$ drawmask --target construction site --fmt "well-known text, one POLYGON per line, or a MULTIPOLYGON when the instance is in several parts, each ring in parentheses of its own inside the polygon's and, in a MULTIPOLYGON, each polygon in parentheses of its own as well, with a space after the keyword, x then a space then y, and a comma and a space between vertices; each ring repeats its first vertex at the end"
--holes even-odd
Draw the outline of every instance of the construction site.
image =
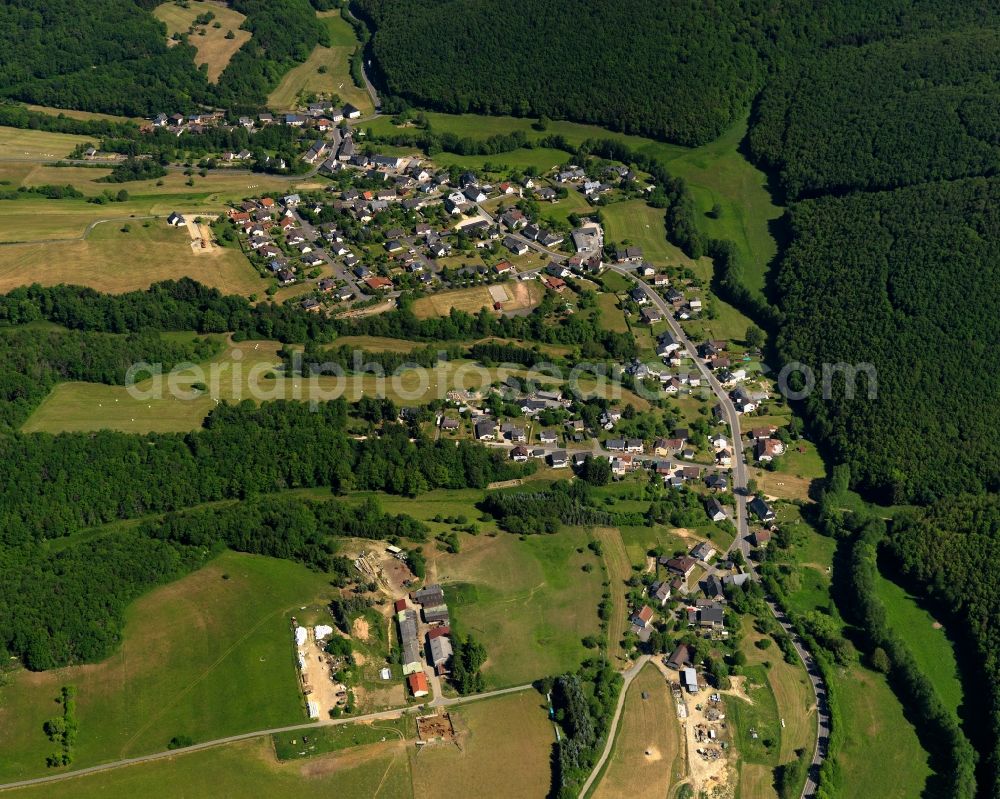
POLYGON ((697 796, 703 793, 715 797, 727 797, 732 795, 735 786, 732 738, 726 719, 724 699, 721 692, 697 684, 696 690, 683 687, 680 681, 668 678, 678 717, 684 730, 688 772, 691 784, 697 796))
POLYGON ((293 616, 292 621, 299 680, 306 702, 309 717, 314 720, 329 718, 333 709, 346 706, 348 702, 348 686, 335 681, 335 675, 343 665, 343 658, 332 656, 325 651, 325 640, 336 632, 329 625, 317 625, 311 629, 297 624, 297 620, 293 616))

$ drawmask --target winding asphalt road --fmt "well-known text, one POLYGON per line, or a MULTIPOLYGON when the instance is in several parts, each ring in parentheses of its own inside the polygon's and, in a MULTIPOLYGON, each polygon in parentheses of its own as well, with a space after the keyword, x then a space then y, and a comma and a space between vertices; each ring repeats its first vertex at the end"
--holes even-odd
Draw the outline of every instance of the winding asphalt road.
MULTIPOLYGON (((414 707, 406 706, 369 714, 254 731, 199 743, 180 749, 163 751, 93 766, 62 773, 8 783, 0 785, 0 791, 55 782, 143 763, 164 759, 275 734, 308 730, 351 723, 394 719, 414 707)), ((435 707, 450 707, 519 692, 533 688, 532 684, 524 684, 468 696, 446 698, 438 697, 428 705, 435 707)))
MULTIPOLYGON (((632 281, 644 291, 650 301, 663 315, 677 340, 692 359, 713 391, 723 411, 723 416, 729 428, 733 447, 733 483, 736 508, 736 524, 738 533, 730 549, 737 548, 743 555, 746 564, 755 581, 758 577, 749 556, 750 548, 747 509, 747 495, 748 475, 738 414, 727 392, 711 371, 698 355, 695 347, 673 315, 673 310, 655 290, 632 272, 622 267, 612 266, 612 270, 632 281)), ((830 732, 830 720, 827 688, 815 660, 795 631, 784 612, 772 601, 767 600, 769 610, 791 640, 809 676, 817 708, 817 723, 816 738, 811 766, 800 799, 809 799, 815 795, 819 771, 827 754, 830 732)), ((599 771, 603 759, 591 778, 599 771)), ((617 728, 617 717, 611 730, 617 728)))

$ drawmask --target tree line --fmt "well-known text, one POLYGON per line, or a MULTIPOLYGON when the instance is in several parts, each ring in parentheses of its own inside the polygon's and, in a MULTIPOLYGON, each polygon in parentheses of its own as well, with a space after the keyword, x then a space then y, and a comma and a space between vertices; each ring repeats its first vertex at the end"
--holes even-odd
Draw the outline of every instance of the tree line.
POLYGON ((420 319, 412 312, 413 295, 401 295, 396 309, 388 313, 353 319, 334 318, 305 311, 296 303, 281 305, 270 303, 253 304, 243 297, 224 295, 187 278, 153 284, 149 289, 112 295, 77 286, 44 287, 36 285, 16 289, 0 297, 0 324, 22 325, 43 319, 73 329, 119 333, 145 330, 215 332, 235 331, 234 339, 276 339, 284 343, 331 342, 339 335, 367 335, 425 342, 504 338, 525 339, 536 342, 578 346, 585 358, 626 360, 636 355, 636 345, 631 335, 604 330, 597 315, 559 315, 559 302, 549 292, 528 316, 496 316, 485 309, 474 315, 453 308, 448 316, 420 319))
POLYGON ((335 584, 344 584, 354 575, 353 561, 338 554, 338 539, 344 536, 419 541, 426 539, 426 526, 409 517, 384 513, 373 499, 353 506, 337 500, 313 501, 287 496, 260 496, 226 505, 191 509, 144 521, 135 528, 113 529, 54 550, 31 543, 4 549, 0 564, 0 652, 20 658, 28 669, 41 670, 102 660, 121 644, 125 609, 137 598, 157 585, 173 581, 202 566, 223 548, 297 561, 329 575, 335 584))
POLYGON ((234 0, 230 6, 247 17, 244 27, 252 32, 252 38, 235 53, 216 84, 208 82, 205 71, 195 67, 195 48, 184 38, 168 47, 165 26, 150 13, 156 4, 129 0, 12 0, 0 6, 0 96, 44 105, 132 116, 147 116, 164 111, 192 112, 206 106, 222 106, 237 112, 259 108, 287 70, 307 59, 315 45, 328 42, 328 34, 308 0, 284 0, 279 4, 258 0, 234 0))
POLYGON ((995 494, 984 496, 964 495, 946 498, 924 509, 898 516, 894 521, 882 550, 888 565, 909 590, 929 603, 939 617, 945 620, 952 635, 956 636, 967 654, 960 662, 968 701, 963 707, 969 718, 967 728, 982 755, 977 773, 981 796, 1000 797, 1000 738, 1000 666, 997 661, 1000 643, 1000 499, 995 494))
POLYGON ((551 705, 555 719, 563 733, 558 743, 554 743, 552 783, 549 794, 550 799, 569 799, 578 795, 581 787, 592 771, 609 730, 623 682, 622 676, 605 660, 593 659, 583 663, 578 671, 538 681, 539 691, 551 697, 551 705))
POLYGON ((976 752, 962 731, 953 712, 945 707, 933 684, 921 670, 904 638, 888 624, 885 608, 878 595, 877 553, 887 534, 884 520, 872 517, 848 519, 853 529, 845 532, 852 537, 847 558, 846 614, 850 616, 860 634, 862 645, 874 667, 886 672, 891 685, 914 723, 924 747, 931 753, 936 794, 954 799, 973 799, 976 795, 976 752))
POLYGON ((436 488, 484 488, 491 482, 523 477, 532 467, 512 463, 503 453, 469 442, 432 441, 399 424, 384 424, 380 435, 357 441, 346 434, 348 406, 342 399, 312 407, 305 403, 279 401, 257 405, 248 400, 238 405, 219 404, 206 419, 203 429, 189 433, 133 435, 116 432, 13 435, 0 439, 0 535, 7 546, 64 536, 83 529, 114 521, 179 510, 197 504, 277 492, 288 488, 328 486, 337 491, 376 490, 411 496, 436 488))

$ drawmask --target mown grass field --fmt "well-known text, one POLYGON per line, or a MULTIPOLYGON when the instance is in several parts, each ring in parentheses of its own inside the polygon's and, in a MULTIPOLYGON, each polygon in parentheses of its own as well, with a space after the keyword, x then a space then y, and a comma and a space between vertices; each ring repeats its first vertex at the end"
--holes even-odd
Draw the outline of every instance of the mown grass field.
POLYGON ((23 158, 27 159, 48 158, 58 159, 65 157, 77 146, 92 140, 87 137, 76 135, 0 126, 0 158, 17 160, 23 158))
MULTIPOLYGON (((187 185, 188 178, 176 169, 159 179, 118 184, 99 183, 99 179, 110 173, 107 168, 57 167, 33 164, 6 164, 0 168, 0 179, 9 180, 12 187, 49 184, 72 185, 89 198, 109 190, 115 194, 122 188, 130 194, 124 202, 97 204, 81 199, 52 200, 31 195, 0 201, 0 242, 37 242, 61 239, 77 239, 85 234, 89 225, 102 220, 112 220, 136 223, 130 217, 162 217, 162 223, 171 212, 215 214, 225 211, 229 203, 251 196, 309 188, 317 184, 261 175, 241 174, 218 170, 208 173, 206 177, 193 176, 193 186, 187 185)), ((6 257, 6 247, 0 247, 0 264, 6 257)))
MULTIPOLYGON (((285 377, 275 369, 281 364, 277 353, 282 345, 273 341, 250 341, 228 344, 218 356, 208 362, 157 377, 146 377, 131 388, 84 382, 60 382, 24 423, 23 432, 87 431, 109 429, 132 433, 155 432, 183 432, 198 429, 218 401, 250 399, 261 402, 281 399, 323 402, 342 396, 353 402, 364 396, 385 396, 403 406, 422 405, 433 399, 443 399, 452 388, 481 389, 509 376, 527 377, 530 371, 521 368, 485 367, 468 360, 440 362, 432 369, 409 369, 381 378, 372 374, 324 375, 317 378, 285 377), (205 390, 194 389, 196 383, 204 383, 205 390)), ((577 382, 580 392, 618 398, 641 410, 649 406, 645 400, 616 385, 583 378, 577 382)), ((555 385, 563 381, 546 379, 555 385)))
POLYGON ((810 682, 801 661, 791 665, 783 659, 780 649, 772 642, 768 649, 760 649, 755 644, 762 640, 770 640, 751 629, 749 625, 744 625, 744 635, 741 648, 747 657, 747 663, 765 668, 768 686, 775 700, 779 719, 784 721, 785 725, 781 730, 781 739, 778 762, 785 763, 793 759, 797 750, 803 748, 811 752, 815 741, 816 719, 816 708, 810 682))
POLYGON ((597 296, 598 303, 601 313, 600 322, 602 327, 607 330, 621 333, 628 332, 629 328, 628 324, 625 318, 623 310, 619 306, 619 299, 616 294, 602 293, 597 296))
POLYGON ((153 14, 167 26, 168 42, 174 33, 186 34, 194 23, 196 17, 207 12, 213 13, 216 17, 206 25, 197 27, 196 32, 189 36, 189 41, 196 49, 195 63, 198 67, 206 63, 208 80, 215 83, 233 56, 251 37, 250 31, 242 30, 241 26, 246 17, 222 3, 203 0, 189 0, 185 7, 173 2, 165 2, 155 8, 153 14), (229 31, 233 32, 233 39, 226 38, 229 31), (220 23, 220 27, 215 27, 216 22, 220 23))
MULTIPOLYGON (((927 753, 921 746, 913 727, 903 714, 902 706, 881 675, 857 665, 848 668, 836 668, 832 684, 840 709, 845 740, 837 759, 840 777, 835 796, 854 799, 876 796, 891 799, 907 799, 920 796, 929 771, 927 753)), ((818 535, 810 528, 800 525, 794 536, 800 540, 793 553, 799 566, 788 578, 788 610, 799 614, 814 610, 831 615, 839 625, 840 619, 830 594, 831 568, 836 548, 835 540, 818 535)), ((779 658, 773 647, 767 653, 771 661, 779 658)))
POLYGON ((289 110, 297 106, 299 97, 310 94, 337 95, 342 103, 349 102, 367 115, 373 111, 371 100, 366 90, 355 86, 350 75, 349 60, 358 43, 352 28, 340 15, 339 9, 318 14, 328 29, 331 43, 330 47, 317 46, 306 61, 287 72, 268 98, 268 107, 278 109, 289 110))
POLYGON ((857 666, 839 673, 834 689, 838 694, 846 736, 838 757, 841 778, 835 794, 844 799, 869 799, 874 796, 884 799, 909 799, 920 796, 930 771, 927 754, 921 747, 914 729, 904 716, 902 707, 882 676, 857 666))
POLYGON ((671 788, 683 775, 685 770, 682 735, 673 700, 663 675, 653 664, 647 664, 631 684, 626 695, 620 726, 607 767, 596 788, 590 795, 594 799, 616 799, 621 796, 636 799, 661 799, 670 795, 671 788))
MULTIPOLYGON (((468 288, 439 292, 420 298, 413 303, 412 309, 415 316, 421 319, 437 316, 447 316, 453 308, 472 314, 478 313, 483 307, 492 308, 495 301, 487 286, 477 286, 468 288)), ((540 281, 508 281, 498 285, 504 288, 508 299, 502 302, 504 310, 527 310, 539 304, 545 290, 540 281)))
POLYGON ((85 239, 45 244, 37 243, 0 247, 0 291, 8 291, 18 286, 34 283, 46 285, 70 284, 85 285, 102 292, 119 293, 145 288, 158 281, 191 277, 206 285, 218 288, 225 294, 262 294, 267 285, 239 249, 217 247, 207 251, 192 249, 190 236, 186 227, 174 228, 162 220, 149 220, 147 225, 142 222, 107 222, 96 226, 85 239), (129 224, 129 232, 122 232, 125 224, 129 224))
POLYGON ((621 664, 625 663, 625 654, 622 643, 628 622, 628 611, 626 601, 627 587, 625 583, 632 575, 632 566, 619 529, 615 528, 598 528, 593 531, 594 537, 602 546, 602 557, 607 573, 612 606, 611 618, 608 623, 608 653, 614 662, 621 664))
POLYGON ((766 188, 766 175, 748 162, 739 149, 748 127, 744 119, 712 143, 682 153, 666 162, 671 174, 684 178, 688 183, 700 214, 698 221, 702 230, 711 237, 731 240, 737 246, 744 263, 744 283, 753 291, 762 292, 768 266, 777 253, 777 244, 770 230, 771 223, 782 215, 784 209, 774 204, 766 188), (712 218, 707 213, 717 204, 722 208, 718 218, 712 218))
POLYGON ((345 750, 392 740, 404 740, 414 737, 416 733, 415 724, 411 716, 402 716, 397 719, 352 723, 307 730, 301 730, 282 733, 271 736, 275 752, 279 760, 293 760, 316 757, 330 752, 345 750))
MULTIPOLYGON (((473 536, 462 534, 459 554, 435 553, 430 573, 443 585, 452 616, 452 625, 459 635, 471 634, 485 645, 489 657, 482 671, 490 688, 524 684, 542 675, 557 674, 574 668, 593 651, 582 646, 581 638, 598 632, 597 605, 600 597, 602 576, 595 556, 586 548, 588 537, 580 529, 569 529, 554 535, 530 536, 524 540, 507 533, 473 536), (588 573, 582 569, 586 563, 592 568, 588 573)), ((462 512, 474 521, 479 515, 472 503, 462 499, 462 512)), ((408 503, 397 508, 383 499, 383 508, 422 515, 408 503)), ((436 512, 449 513, 443 506, 436 512)))
POLYGON ((141 117, 128 117, 97 112, 84 111, 75 109, 63 109, 55 107, 26 103, 24 106, 30 110, 54 116, 62 115, 68 118, 80 120, 101 120, 119 122, 130 121, 139 122, 143 121, 141 117))
POLYGON ((420 751, 410 748, 413 789, 415 797, 481 797, 485 799, 506 799, 510 797, 542 797, 547 794, 551 781, 550 755, 555 739, 553 724, 548 720, 544 697, 531 689, 519 693, 471 703, 451 710, 461 748, 452 745, 430 746, 420 751))
POLYGON ((731 341, 743 341, 747 330, 753 323, 751 319, 739 311, 733 306, 714 296, 710 301, 715 310, 715 317, 710 319, 707 313, 695 320, 684 323, 684 328, 690 338, 697 341, 705 339, 721 339, 731 341))
POLYGON ((881 575, 877 584, 877 593, 885 608, 890 627, 906 642, 918 666, 931 682, 943 703, 957 714, 963 700, 963 691, 954 650, 944 630, 929 612, 920 606, 916 599, 904 589, 881 575))
POLYGON ((105 662, 38 673, 18 672, 0 693, 0 747, 5 753, 0 765, 0 779, 8 780, 46 774, 45 758, 52 748, 42 732, 43 722, 54 715, 56 698, 62 685, 77 686, 79 730, 73 769, 165 749, 173 735, 187 735, 198 741, 307 720, 295 670, 289 616, 301 606, 326 601, 330 590, 325 577, 286 561, 226 552, 192 575, 148 593, 128 609, 123 644, 105 662))
POLYGON ((540 203, 539 212, 541 220, 555 220, 559 222, 568 223, 570 215, 576 214, 582 217, 592 213, 594 208, 582 193, 574 189, 570 189, 565 198, 560 199, 553 203, 540 203))
POLYGON ((18 799, 100 799, 142 796, 151 799, 214 799, 218 797, 266 797, 270 799, 299 799, 309 795, 335 796, 341 799, 413 799, 406 750, 401 742, 365 747, 356 751, 318 757, 307 762, 278 763, 266 739, 258 739, 204 751, 178 755, 171 758, 39 786, 11 791, 9 795, 18 799))
POLYGON ((677 248, 666 240, 665 210, 651 207, 642 200, 628 200, 608 205, 602 208, 606 240, 618 244, 628 241, 632 245, 642 247, 645 260, 655 265, 688 265, 692 262, 677 248))
MULTIPOLYGON (((445 152, 434 154, 433 162, 447 168, 455 164, 463 168, 489 171, 506 172, 513 170, 521 170, 531 167, 543 173, 565 162, 568 156, 563 150, 539 147, 530 149, 521 149, 495 155, 461 155, 445 152)), ((542 212, 549 210, 547 205, 542 212)))

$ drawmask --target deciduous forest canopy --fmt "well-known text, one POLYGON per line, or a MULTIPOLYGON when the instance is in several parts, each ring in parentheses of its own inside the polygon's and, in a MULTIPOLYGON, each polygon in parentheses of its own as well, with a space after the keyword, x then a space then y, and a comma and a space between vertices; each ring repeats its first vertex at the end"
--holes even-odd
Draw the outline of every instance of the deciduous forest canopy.
POLYGON ((775 4, 759 0, 704 3, 697 0, 531 0, 516 6, 497 0, 355 0, 351 7, 375 29, 369 52, 387 92, 440 111, 563 117, 694 146, 712 140, 744 113, 769 73, 795 58, 833 45, 893 37, 909 31, 981 18, 975 5, 953 2, 938 4, 884 0, 819 3, 803 0, 775 4))
POLYGON ((326 29, 318 23, 309 0, 281 0, 280 4, 259 0, 234 0, 231 7, 248 17, 244 24, 254 35, 234 56, 215 86, 194 63, 195 48, 184 40, 168 48, 166 29, 150 12, 159 3, 147 0, 12 0, 0 5, 0 96, 51 106, 128 115, 140 115, 191 110, 202 104, 230 107, 260 106, 286 70, 306 59, 316 44, 326 40, 326 29))

